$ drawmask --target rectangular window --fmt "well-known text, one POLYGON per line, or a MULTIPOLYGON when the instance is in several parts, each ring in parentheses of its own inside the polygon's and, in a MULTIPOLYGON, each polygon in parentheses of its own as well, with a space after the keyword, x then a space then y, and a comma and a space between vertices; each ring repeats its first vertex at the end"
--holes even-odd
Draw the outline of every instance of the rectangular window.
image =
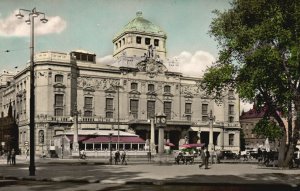
POLYGON ((230 103, 229 108, 229 115, 234 115, 234 105, 231 105, 230 103))
POLYGON ((202 104, 202 115, 208 115, 208 104, 202 104))
POLYGON ((110 110, 109 111, 113 110, 113 98, 106 98, 106 110, 110 110))
POLYGON ((148 87, 148 91, 150 92, 154 92, 154 88, 155 90, 154 85, 155 84, 149 84, 148 87))
POLYGON ((84 116, 88 117, 92 117, 92 111, 88 110, 86 111, 84 111, 84 116))
POLYGON ((56 116, 63 116, 63 109, 59 108, 57 108, 53 111, 55 111, 54 114, 56 116))
POLYGON ((63 105, 63 94, 55 94, 55 106, 57 106, 62 107, 63 105))
POLYGON ((84 102, 84 108, 87 109, 92 109, 93 105, 93 97, 85 97, 84 102))
POLYGON ((208 116, 202 116, 202 120, 203 122, 207 122, 208 120, 208 116))
POLYGON ((145 38, 145 43, 146 45, 150 45, 150 38, 145 38))
POLYGON ((138 117, 138 102, 139 104, 138 100, 130 100, 130 109, 132 116, 133 114, 134 119, 137 119, 138 117))
POLYGON ((110 112, 106 112, 106 118, 113 118, 113 112, 109 111, 110 112))
POLYGON ((229 134, 229 146, 233 146, 234 144, 234 134, 229 134))
POLYGON ((156 117, 155 116, 155 101, 148 101, 147 104, 147 117, 148 119, 156 117))
POLYGON ((136 83, 131 83, 131 90, 138 90, 138 84, 136 83))
POLYGON ((88 61, 91 62, 95 62, 94 57, 94 55, 88 55, 88 61))
POLYGON ((171 91, 171 87, 169 85, 165 85, 167 86, 164 86, 164 92, 166 93, 170 93, 171 91))
POLYGON ((186 115, 186 119, 187 121, 191 121, 191 115, 186 115))
POLYGON ((87 61, 87 55, 85 54, 81 54, 81 60, 83 61, 87 61))
POLYGON ((167 117, 167 119, 171 119, 171 112, 172 106, 172 102, 164 102, 164 112, 167 117))
POLYGON ((136 37, 136 42, 137 44, 141 44, 141 37, 139 36, 136 37))
POLYGON ((154 46, 159 46, 159 40, 158 39, 154 39, 154 46))
POLYGON ((187 114, 191 114, 192 113, 191 108, 192 104, 191 106, 191 103, 185 103, 185 113, 187 114))
MULTIPOLYGON (((229 123, 233 123, 234 122, 234 118, 235 117, 231 116, 229 118, 229 123)), ((247 128, 248 130, 248 127, 247 128)))
POLYGON ((55 75, 55 82, 61 82, 62 84, 63 80, 63 75, 55 75))

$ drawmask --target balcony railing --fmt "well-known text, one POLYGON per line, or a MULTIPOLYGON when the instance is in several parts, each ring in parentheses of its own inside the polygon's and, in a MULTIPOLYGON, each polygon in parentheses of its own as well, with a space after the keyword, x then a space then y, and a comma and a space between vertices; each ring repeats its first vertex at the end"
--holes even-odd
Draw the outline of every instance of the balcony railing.
MULTIPOLYGON (((41 115, 37 115, 35 121, 38 122, 56 122, 69 123, 73 123, 74 118, 70 116, 59 116, 41 115)), ((98 122, 103 123, 112 122, 116 122, 118 121, 117 118, 108 118, 97 116, 90 117, 84 116, 79 116, 78 118, 78 122, 98 122)), ((119 121, 122 122, 128 122, 128 119, 126 119, 120 118, 119 121)))

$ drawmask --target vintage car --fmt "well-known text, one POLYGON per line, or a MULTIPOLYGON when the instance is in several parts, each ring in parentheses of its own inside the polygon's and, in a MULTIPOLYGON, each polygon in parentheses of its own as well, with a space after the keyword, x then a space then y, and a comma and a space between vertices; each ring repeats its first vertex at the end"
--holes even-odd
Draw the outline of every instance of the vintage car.
POLYGON ((221 150, 219 153, 218 158, 221 159, 225 159, 223 160, 230 159, 236 159, 237 157, 237 155, 230 150, 221 150))

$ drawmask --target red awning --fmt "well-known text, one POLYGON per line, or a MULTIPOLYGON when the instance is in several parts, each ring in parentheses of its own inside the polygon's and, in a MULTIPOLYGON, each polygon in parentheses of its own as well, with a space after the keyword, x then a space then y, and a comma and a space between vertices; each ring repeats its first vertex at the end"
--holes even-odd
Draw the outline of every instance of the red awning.
MULTIPOLYGON (((118 141, 118 137, 116 136, 111 137, 111 140, 109 136, 97 136, 99 137, 90 138, 82 142, 85 143, 109 143, 110 141, 113 143, 117 143, 118 141)), ((119 138, 119 142, 122 143, 145 143, 145 139, 144 141, 142 138, 135 136, 120 136, 119 138)))
POLYGON ((172 143, 168 142, 164 144, 167 146, 171 146, 170 147, 176 146, 172 143))
POLYGON ((184 144, 179 147, 190 148, 202 147, 205 146, 205 143, 198 144, 196 143, 194 144, 184 144))
MULTIPOLYGON (((78 142, 81 142, 88 139, 90 138, 86 135, 79 135, 78 138, 78 142)), ((73 142, 73 135, 67 135, 67 138, 71 141, 69 142, 73 142)))

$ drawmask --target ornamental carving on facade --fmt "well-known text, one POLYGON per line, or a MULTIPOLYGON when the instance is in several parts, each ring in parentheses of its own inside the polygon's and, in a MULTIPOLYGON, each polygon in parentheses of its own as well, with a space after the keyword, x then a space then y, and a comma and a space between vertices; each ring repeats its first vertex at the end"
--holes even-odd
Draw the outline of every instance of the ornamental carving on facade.
POLYGON ((167 68, 159 61, 154 60, 156 59, 150 58, 146 58, 146 59, 138 63, 137 64, 136 66, 140 72, 145 72, 152 78, 156 76, 156 75, 161 73, 161 74, 167 71, 167 68))
POLYGON ((77 82, 77 86, 80 88, 84 88, 89 87, 95 90, 105 90, 111 87, 112 86, 116 86, 120 84, 120 80, 116 79, 98 78, 80 77, 78 77, 77 82))
POLYGON ((181 93, 187 95, 193 95, 198 94, 198 89, 196 85, 182 85, 181 88, 181 93))

